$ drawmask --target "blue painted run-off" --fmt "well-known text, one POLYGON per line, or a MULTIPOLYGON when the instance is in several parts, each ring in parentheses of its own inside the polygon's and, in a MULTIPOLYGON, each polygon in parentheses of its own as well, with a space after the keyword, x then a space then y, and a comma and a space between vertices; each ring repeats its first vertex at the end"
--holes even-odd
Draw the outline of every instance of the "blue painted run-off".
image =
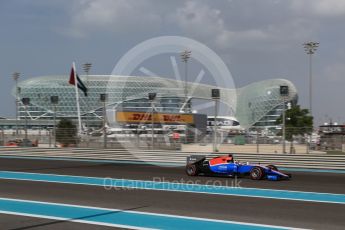
POLYGON ((45 174, 18 172, 4 171, 0 171, 0 178, 7 179, 37 181, 74 184, 81 184, 97 186, 103 186, 107 188, 117 188, 119 187, 136 189, 159 190, 179 192, 204 193, 211 194, 225 195, 240 196, 255 197, 277 199, 295 200, 316 202, 335 203, 345 204, 345 195, 343 194, 320 193, 314 192, 307 192, 282 190, 251 188, 243 188, 224 186, 214 186, 198 184, 187 184, 179 183, 161 182, 123 179, 101 178, 93 177, 73 176, 65 175, 45 174))
POLYGON ((8 213, 22 215, 30 215, 32 216, 61 219, 71 221, 89 223, 101 225, 119 225, 123 227, 148 228, 161 229, 239 229, 243 230, 260 229, 287 229, 282 227, 268 226, 263 226, 252 224, 232 222, 230 221, 219 221, 206 219, 199 219, 186 217, 162 215, 144 212, 137 212, 112 209, 104 209, 91 207, 75 206, 54 203, 36 202, 24 200, 16 200, 0 198, 0 213, 8 213))

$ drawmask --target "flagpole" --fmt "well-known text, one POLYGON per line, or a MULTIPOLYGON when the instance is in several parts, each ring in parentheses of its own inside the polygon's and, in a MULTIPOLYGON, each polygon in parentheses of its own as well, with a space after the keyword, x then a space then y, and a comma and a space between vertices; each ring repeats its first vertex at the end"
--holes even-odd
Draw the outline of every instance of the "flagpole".
POLYGON ((81 118, 80 111, 79 95, 78 88, 78 83, 76 75, 77 76, 76 70, 75 63, 74 61, 73 63, 73 67, 72 67, 74 71, 74 80, 75 84, 76 98, 77 109, 78 119, 78 126, 79 126, 78 130, 78 134, 81 134, 82 128, 81 118))

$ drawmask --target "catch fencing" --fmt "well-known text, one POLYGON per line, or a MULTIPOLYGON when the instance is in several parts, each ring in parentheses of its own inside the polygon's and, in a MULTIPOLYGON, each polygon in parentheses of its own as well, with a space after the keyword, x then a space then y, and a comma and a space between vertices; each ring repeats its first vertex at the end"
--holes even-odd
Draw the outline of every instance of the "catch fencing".
MULTIPOLYGON (((184 166, 186 161, 186 157, 190 155, 204 155, 210 158, 219 155, 229 154, 225 152, 220 152, 216 154, 193 152, 170 151, 154 150, 142 150, 104 149, 80 148, 8 148, 4 147, 0 149, 0 156, 15 157, 33 157, 59 159, 69 159, 90 160, 122 162, 133 162, 154 164, 162 166, 184 166)), ((282 167, 310 169, 322 169, 345 170, 345 155, 302 154, 296 154, 292 155, 288 154, 273 154, 263 153, 259 154, 253 153, 233 153, 235 160, 245 163, 248 162, 262 164, 262 165, 273 164, 282 167)))
MULTIPOLYGON (((24 129, 19 129, 17 134, 15 130, 0 130, 0 145, 5 146, 10 144, 10 142, 20 142, 24 139, 28 139, 33 143, 37 143, 39 147, 64 147, 87 148, 134 149, 176 150, 210 152, 216 147, 217 151, 222 151, 268 153, 281 153, 285 150, 285 152, 290 154, 315 153, 325 153, 329 151, 336 151, 340 152, 345 151, 345 139, 343 134, 339 133, 336 134, 321 132, 315 129, 312 135, 302 134, 305 128, 286 128, 285 148, 281 130, 275 130, 275 132, 255 128, 248 131, 237 131, 219 130, 215 138, 214 134, 209 131, 203 135, 190 132, 186 135, 182 132, 167 130, 155 130, 153 136, 150 129, 146 130, 127 130, 115 131, 107 130, 105 137, 102 130, 75 135, 75 130, 65 129, 61 131, 59 135, 55 139, 54 130, 28 130, 26 134, 24 129)), ((30 143, 25 143, 24 146, 30 145, 30 143)))

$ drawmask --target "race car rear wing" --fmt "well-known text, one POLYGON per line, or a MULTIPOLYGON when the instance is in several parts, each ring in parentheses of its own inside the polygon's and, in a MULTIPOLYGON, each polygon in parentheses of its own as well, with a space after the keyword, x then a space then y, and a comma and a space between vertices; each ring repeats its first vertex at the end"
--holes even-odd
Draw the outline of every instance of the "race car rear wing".
POLYGON ((192 156, 188 156, 187 159, 187 164, 192 164, 202 161, 206 159, 206 156, 202 155, 190 155, 192 156))
MULTIPOLYGON (((187 157, 187 165, 189 164, 193 164, 201 161, 210 160, 216 157, 226 156, 224 155, 219 155, 221 156, 213 155, 207 154, 209 155, 191 155, 187 157)), ((227 154, 227 156, 232 157, 232 154, 227 154)))

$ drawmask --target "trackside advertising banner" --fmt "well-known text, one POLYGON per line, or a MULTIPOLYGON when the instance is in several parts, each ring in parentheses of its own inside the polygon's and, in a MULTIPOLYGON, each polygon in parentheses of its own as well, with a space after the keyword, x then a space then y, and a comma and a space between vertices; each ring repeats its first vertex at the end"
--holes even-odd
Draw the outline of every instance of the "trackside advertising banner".
MULTIPOLYGON (((176 124, 193 124, 194 122, 194 118, 192 114, 178 114, 158 113, 154 113, 153 120, 154 118, 154 123, 176 124)), ((151 113, 139 112, 116 112, 116 122, 133 123, 152 123, 151 113)))

